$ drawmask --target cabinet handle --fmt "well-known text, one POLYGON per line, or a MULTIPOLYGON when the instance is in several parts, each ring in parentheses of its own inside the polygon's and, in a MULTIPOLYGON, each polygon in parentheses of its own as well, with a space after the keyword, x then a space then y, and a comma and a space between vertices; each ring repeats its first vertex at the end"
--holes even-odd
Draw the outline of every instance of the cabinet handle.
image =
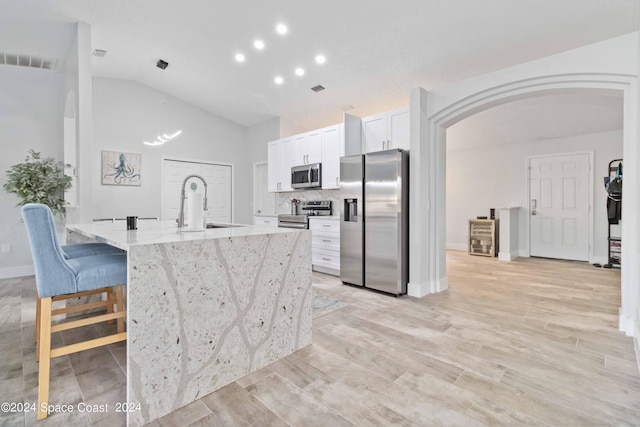
POLYGON ((327 228, 331 227, 331 225, 323 224, 322 226, 327 228))
POLYGON ((382 144, 382 150, 386 149, 385 148, 385 142, 383 139, 382 144))
POLYGON ((341 185, 339 183, 339 177, 336 177, 336 186, 337 186, 341 185))
POLYGON ((322 241, 327 243, 331 243, 331 240, 323 239, 322 241))
POLYGON ((329 258, 323 257, 322 259, 326 261, 331 261, 331 259, 329 258))

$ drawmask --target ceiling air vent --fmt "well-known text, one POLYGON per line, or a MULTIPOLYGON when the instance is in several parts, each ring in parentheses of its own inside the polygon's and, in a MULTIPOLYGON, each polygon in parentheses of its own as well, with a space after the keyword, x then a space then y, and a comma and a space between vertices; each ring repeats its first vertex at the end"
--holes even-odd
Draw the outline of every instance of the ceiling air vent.
POLYGON ((25 67, 38 68, 52 70, 55 66, 57 60, 50 58, 45 58, 31 55, 0 52, 0 65, 11 65, 25 67))
POLYGON ((94 49, 92 53, 93 56, 99 57, 103 57, 105 56, 107 52, 106 50, 98 49, 94 49))
POLYGON ((315 92, 317 92, 321 91, 325 89, 326 88, 321 85, 318 85, 311 88, 311 90, 315 92))

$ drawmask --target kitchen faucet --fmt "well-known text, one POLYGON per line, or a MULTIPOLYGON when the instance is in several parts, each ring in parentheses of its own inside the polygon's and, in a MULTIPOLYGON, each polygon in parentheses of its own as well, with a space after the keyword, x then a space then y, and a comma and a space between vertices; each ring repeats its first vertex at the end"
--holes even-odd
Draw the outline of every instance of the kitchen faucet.
POLYGON ((192 178, 196 178, 201 180, 204 185, 205 190, 204 201, 204 211, 208 210, 207 203, 207 184, 203 177, 199 175, 195 174, 190 174, 184 178, 182 185, 180 197, 180 207, 179 214, 177 222, 178 222, 178 228, 184 228, 184 204, 186 196, 185 190, 187 181, 192 178))

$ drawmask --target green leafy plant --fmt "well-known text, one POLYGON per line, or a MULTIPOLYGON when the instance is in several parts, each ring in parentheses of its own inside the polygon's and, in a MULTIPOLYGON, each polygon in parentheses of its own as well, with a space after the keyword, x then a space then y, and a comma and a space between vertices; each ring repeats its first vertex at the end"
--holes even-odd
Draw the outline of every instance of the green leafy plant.
POLYGON ((16 205, 21 206, 27 203, 40 203, 49 206, 54 214, 65 215, 65 208, 64 191, 71 187, 71 177, 64 175, 64 163, 51 158, 41 158, 40 153, 30 149, 24 163, 15 164, 6 172, 8 180, 3 186, 6 191, 17 195, 22 201, 16 205))

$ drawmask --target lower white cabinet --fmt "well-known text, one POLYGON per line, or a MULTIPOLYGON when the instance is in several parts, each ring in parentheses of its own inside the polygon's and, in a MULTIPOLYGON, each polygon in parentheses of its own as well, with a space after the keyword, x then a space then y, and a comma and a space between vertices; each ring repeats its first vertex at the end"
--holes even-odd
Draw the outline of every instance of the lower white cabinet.
POLYGON ((254 216, 254 225, 260 225, 265 226, 278 227, 278 218, 275 216, 254 216))
POLYGON ((340 235, 339 220, 316 217, 309 218, 310 229, 312 232, 312 270, 320 272, 340 276, 340 235))

